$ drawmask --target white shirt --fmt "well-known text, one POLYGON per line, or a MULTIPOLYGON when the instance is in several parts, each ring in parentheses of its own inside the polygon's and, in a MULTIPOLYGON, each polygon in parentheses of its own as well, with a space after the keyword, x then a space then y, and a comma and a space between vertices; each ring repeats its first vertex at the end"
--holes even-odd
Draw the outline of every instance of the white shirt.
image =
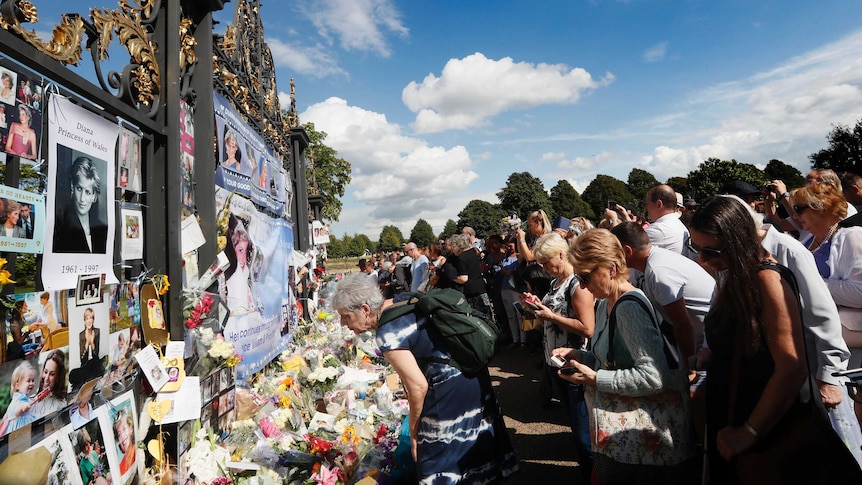
POLYGON ((645 230, 653 246, 666 249, 683 255, 691 259, 696 261, 696 256, 692 258, 686 246, 689 236, 689 231, 682 222, 678 213, 669 213, 661 217, 645 228, 645 230))
POLYGON ((772 225, 764 224, 761 228, 767 232, 761 243, 762 246, 774 256, 778 263, 788 267, 796 278, 800 299, 803 324, 806 329, 805 335, 809 361, 813 368, 816 362, 817 369, 812 369, 815 378, 829 384, 840 385, 840 380, 832 376, 832 372, 846 370, 850 354, 842 335, 841 325, 837 309, 826 283, 820 276, 812 254, 801 243, 791 236, 775 229, 772 225))
POLYGON ((411 282, 411 292, 417 292, 419 287, 422 282, 429 261, 425 255, 421 255, 420 257, 413 260, 411 264, 412 279, 411 282))
POLYGON ((684 298, 686 306, 691 322, 694 327, 696 349, 703 348, 704 332, 703 321, 710 308, 711 303, 715 290, 715 281, 700 265, 681 255, 660 247, 653 247, 648 255, 644 275, 643 290, 663 318, 672 323, 663 307, 684 298))

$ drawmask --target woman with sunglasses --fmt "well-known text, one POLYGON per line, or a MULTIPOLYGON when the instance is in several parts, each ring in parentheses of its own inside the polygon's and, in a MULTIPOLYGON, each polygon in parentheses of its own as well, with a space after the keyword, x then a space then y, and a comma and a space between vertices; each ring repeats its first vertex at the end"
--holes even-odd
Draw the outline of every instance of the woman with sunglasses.
MULTIPOLYGON (((812 252, 820 275, 824 280, 835 303, 838 307, 844 338, 851 352, 849 367, 859 367, 862 363, 862 227, 842 227, 838 224, 846 217, 848 204, 841 191, 831 184, 821 183, 814 183, 795 190, 791 198, 802 228, 812 234, 802 243, 812 252)), ((855 407, 857 417, 862 423, 862 406, 857 402, 855 407)))
POLYGON ((795 285, 786 268, 778 265, 762 246, 753 219, 742 205, 727 197, 715 197, 705 203, 692 218, 690 229, 690 246, 698 255, 698 262, 717 279, 716 295, 704 323, 710 349, 707 361, 707 443, 711 482, 725 484, 742 483, 732 463, 733 458, 751 448, 787 422, 784 418, 802 406, 798 396, 807 376, 802 327, 795 285))
POLYGON ((669 369, 654 309, 644 293, 629 283, 624 251, 618 239, 607 229, 592 229, 577 238, 570 249, 580 286, 587 288, 598 300, 595 309, 595 328, 592 339, 593 365, 588 365, 589 355, 575 349, 557 348, 552 353, 568 360, 559 375, 570 382, 585 385, 590 414, 591 435, 595 478, 602 484, 636 483, 643 484, 690 484, 696 481, 692 460, 694 449, 687 376, 684 371, 669 369), (611 329, 611 314, 616 325, 611 329))

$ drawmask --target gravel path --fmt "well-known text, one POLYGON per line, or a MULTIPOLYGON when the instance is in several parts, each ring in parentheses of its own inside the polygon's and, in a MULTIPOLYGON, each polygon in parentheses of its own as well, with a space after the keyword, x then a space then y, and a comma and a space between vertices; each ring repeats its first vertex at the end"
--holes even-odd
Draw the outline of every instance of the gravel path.
POLYGON ((572 436, 565 413, 557 401, 549 406, 543 406, 546 384, 542 383, 543 375, 541 349, 534 355, 524 348, 508 347, 501 350, 489 367, 508 428, 521 463, 521 471, 505 482, 509 484, 533 484, 548 480, 558 483, 582 485, 572 436))

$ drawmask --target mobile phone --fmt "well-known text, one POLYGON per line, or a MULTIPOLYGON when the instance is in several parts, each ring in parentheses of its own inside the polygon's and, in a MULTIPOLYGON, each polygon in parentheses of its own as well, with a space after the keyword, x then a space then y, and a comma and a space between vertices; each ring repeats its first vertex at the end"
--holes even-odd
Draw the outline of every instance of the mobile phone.
POLYGON ((535 303, 529 300, 525 300, 524 302, 528 308, 533 309, 531 310, 537 311, 541 309, 542 308, 535 303))
POLYGON ((520 302, 514 302, 513 305, 516 310, 520 315, 524 315, 526 313, 520 302))
POLYGON ((559 369, 559 373, 566 375, 571 375, 577 372, 578 371, 576 367, 563 367, 559 369))
POLYGON ((618 203, 617 202, 612 200, 608 200, 607 204, 607 208, 611 210, 616 210, 616 205, 618 205, 618 203))
POLYGON ((566 362, 565 360, 557 355, 553 355, 555 356, 551 356, 550 360, 552 364, 553 364, 559 368, 563 368, 566 362))

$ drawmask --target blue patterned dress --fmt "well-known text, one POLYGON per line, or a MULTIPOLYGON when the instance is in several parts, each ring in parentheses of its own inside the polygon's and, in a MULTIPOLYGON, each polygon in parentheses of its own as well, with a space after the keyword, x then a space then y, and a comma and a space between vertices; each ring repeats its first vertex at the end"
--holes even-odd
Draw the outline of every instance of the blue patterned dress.
POLYGON ((413 353, 428 382, 428 388, 421 417, 417 447, 417 472, 420 484, 442 484, 459 483, 482 484, 496 483, 518 470, 518 461, 510 441, 487 369, 470 379, 453 366, 439 362, 448 360, 448 353, 433 341, 421 318, 417 324, 416 315, 411 313, 385 324, 378 329, 376 339, 381 351, 408 349, 413 353))

